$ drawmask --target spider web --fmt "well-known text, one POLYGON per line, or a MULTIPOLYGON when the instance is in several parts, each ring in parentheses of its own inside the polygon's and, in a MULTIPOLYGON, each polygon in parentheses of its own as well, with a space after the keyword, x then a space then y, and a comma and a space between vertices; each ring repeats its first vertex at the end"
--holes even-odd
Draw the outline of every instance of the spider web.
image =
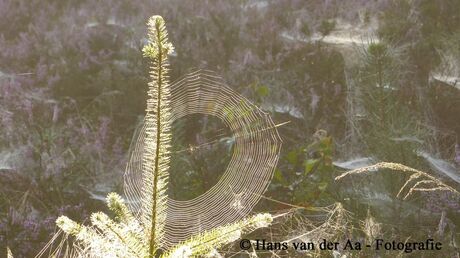
MULTIPOLYGON (((230 129, 235 143, 231 159, 221 178, 216 184, 203 194, 190 200, 180 201, 169 198, 168 203, 164 240, 166 247, 170 247, 189 238, 193 235, 213 228, 238 221, 248 215, 259 200, 271 181, 279 156, 281 145, 281 140, 274 124, 268 114, 264 112, 227 86, 221 78, 211 71, 203 70, 197 70, 186 75, 171 85, 171 122, 191 114, 201 114, 214 116, 222 120, 230 129)), ((128 164, 124 176, 124 189, 128 205, 135 216, 139 216, 142 209, 140 200, 142 195, 142 174, 143 168, 142 159, 146 134, 145 122, 133 138, 128 164)))

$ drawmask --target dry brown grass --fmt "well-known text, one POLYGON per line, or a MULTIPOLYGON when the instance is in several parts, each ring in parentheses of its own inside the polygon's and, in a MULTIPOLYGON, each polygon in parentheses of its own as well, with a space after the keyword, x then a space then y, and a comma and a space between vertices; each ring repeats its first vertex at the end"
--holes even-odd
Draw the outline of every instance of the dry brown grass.
POLYGON ((404 200, 416 192, 447 191, 449 191, 454 193, 460 195, 458 191, 435 177, 432 176, 425 172, 404 165, 397 163, 385 162, 381 162, 374 165, 368 166, 361 168, 348 171, 335 178, 336 181, 352 175, 357 175, 377 171, 380 169, 388 169, 409 174, 410 176, 409 178, 400 189, 397 195, 398 198, 403 195, 404 195, 402 199, 404 200))

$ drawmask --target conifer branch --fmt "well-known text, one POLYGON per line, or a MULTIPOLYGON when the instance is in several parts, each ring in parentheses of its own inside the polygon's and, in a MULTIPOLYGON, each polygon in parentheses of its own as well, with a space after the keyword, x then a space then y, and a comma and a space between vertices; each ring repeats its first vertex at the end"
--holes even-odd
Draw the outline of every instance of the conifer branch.
POLYGON ((167 60, 168 56, 173 50, 172 44, 168 42, 167 32, 163 18, 159 16, 152 16, 148 22, 149 30, 149 43, 144 49, 144 56, 149 57, 152 63, 150 75, 152 80, 149 84, 148 97, 146 111, 146 137, 145 154, 143 159, 144 171, 143 175, 144 183, 143 192, 144 196, 143 201, 143 222, 149 244, 149 257, 154 257, 156 252, 161 248, 165 221, 167 202, 166 192, 169 166, 170 130, 171 117, 170 108, 170 95, 168 75, 167 60))
POLYGON ((273 216, 269 214, 258 214, 252 217, 230 224, 215 228, 209 231, 204 232, 192 237, 183 243, 178 245, 172 250, 170 252, 163 256, 164 258, 187 257, 192 255, 197 256, 201 256, 206 255, 212 251, 234 241, 238 240, 242 234, 246 234, 260 228, 267 227, 273 222, 273 216))

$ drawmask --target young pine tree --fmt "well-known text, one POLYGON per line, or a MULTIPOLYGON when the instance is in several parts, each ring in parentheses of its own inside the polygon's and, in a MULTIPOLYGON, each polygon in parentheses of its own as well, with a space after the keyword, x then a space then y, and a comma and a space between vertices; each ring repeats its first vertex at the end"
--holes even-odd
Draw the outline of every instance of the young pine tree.
POLYGON ((91 226, 79 224, 64 216, 59 217, 56 222, 59 228, 67 234, 75 238, 74 246, 67 256, 76 257, 137 257, 142 258, 165 257, 184 257, 205 255, 228 243, 235 241, 243 234, 268 225, 272 222, 273 218, 270 214, 259 214, 232 224, 221 226, 204 232, 198 233, 187 240, 165 251, 165 227, 167 203, 167 192, 171 137, 171 110, 170 101, 171 97, 168 73, 168 56, 173 50, 173 45, 169 42, 164 20, 159 16, 154 16, 149 19, 149 43, 143 50, 144 56, 150 58, 151 66, 146 113, 146 135, 144 146, 142 180, 141 216, 135 217, 125 204, 122 198, 115 193, 110 193, 107 198, 107 204, 109 208, 115 215, 114 219, 101 212, 93 213, 91 217, 91 226))

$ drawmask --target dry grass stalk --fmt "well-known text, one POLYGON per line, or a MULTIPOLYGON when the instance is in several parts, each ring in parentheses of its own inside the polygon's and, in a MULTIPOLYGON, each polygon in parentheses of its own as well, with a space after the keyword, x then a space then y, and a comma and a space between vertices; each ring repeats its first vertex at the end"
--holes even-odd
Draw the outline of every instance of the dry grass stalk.
POLYGON ((374 165, 368 166, 361 168, 348 171, 336 177, 335 180, 339 180, 352 175, 362 174, 379 170, 380 169, 390 169, 390 170, 402 172, 410 174, 410 177, 400 189, 397 195, 399 198, 405 191, 406 193, 403 198, 404 200, 406 199, 415 192, 449 191, 456 194, 460 195, 458 191, 440 180, 432 176, 427 173, 404 165, 397 163, 381 162, 374 165), (419 179, 419 181, 415 181, 419 179))

